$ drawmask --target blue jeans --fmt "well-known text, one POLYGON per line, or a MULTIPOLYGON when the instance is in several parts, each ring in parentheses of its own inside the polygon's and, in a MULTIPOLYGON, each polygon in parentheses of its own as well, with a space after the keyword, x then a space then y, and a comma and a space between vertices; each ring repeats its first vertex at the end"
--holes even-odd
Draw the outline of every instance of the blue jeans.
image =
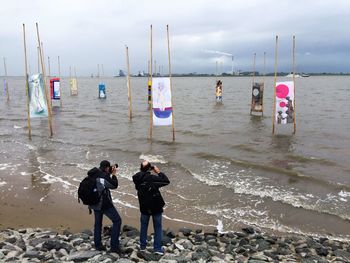
POLYGON ((117 211, 115 207, 114 206, 105 210, 94 210, 95 219, 94 230, 94 243, 96 248, 100 248, 102 246, 101 239, 102 225, 103 215, 105 215, 111 220, 113 224, 111 234, 111 239, 110 246, 111 244, 111 249, 118 249, 119 247, 119 238, 121 226, 121 218, 117 211))
MULTIPOLYGON (((154 232, 154 244, 153 244, 155 252, 159 251, 158 252, 162 251, 162 222, 162 213, 154 215, 152 215, 153 222, 154 232)), ((141 213, 140 222, 141 222, 140 239, 140 245, 141 249, 146 248, 147 242, 147 232, 149 220, 151 216, 151 215, 146 215, 141 213)))

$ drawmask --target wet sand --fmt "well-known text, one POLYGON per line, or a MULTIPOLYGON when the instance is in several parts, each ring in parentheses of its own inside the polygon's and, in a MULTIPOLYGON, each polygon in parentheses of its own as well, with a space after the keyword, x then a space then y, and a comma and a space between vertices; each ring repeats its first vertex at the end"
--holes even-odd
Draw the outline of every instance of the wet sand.
MULTIPOLYGON (((0 211, 0 230, 8 228, 20 229, 21 228, 49 228, 60 232, 67 230, 74 232, 78 232, 84 229, 92 229, 94 221, 93 214, 89 214, 88 208, 70 195, 64 194, 51 186, 45 197, 42 197, 42 189, 36 192, 35 189, 27 188, 21 181, 13 180, 7 177, 8 183, 0 187, 1 196, 0 201, 1 210, 0 211)), ((122 224, 130 225, 139 229, 139 211, 132 209, 128 209, 124 207, 118 207, 118 204, 115 205, 122 218, 122 224)), ((164 219, 163 220, 163 229, 169 229, 175 231, 182 227, 201 228, 200 226, 189 225, 185 223, 164 219)), ((105 216, 103 225, 110 225, 111 221, 105 216)), ((149 231, 153 231, 152 224, 150 221, 150 227, 149 231)))

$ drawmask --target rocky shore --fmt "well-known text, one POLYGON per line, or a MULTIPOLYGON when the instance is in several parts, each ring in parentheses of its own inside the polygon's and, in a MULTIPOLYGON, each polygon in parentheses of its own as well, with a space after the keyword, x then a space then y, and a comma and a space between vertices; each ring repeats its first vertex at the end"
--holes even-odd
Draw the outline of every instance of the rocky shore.
MULTIPOLYGON (((66 230, 61 234, 51 230, 29 228, 16 230, 8 229, 0 231, 0 262, 102 262, 106 263, 111 262, 125 263, 155 261, 172 263, 181 262, 248 262, 252 263, 277 262, 350 262, 350 248, 349 243, 323 238, 316 238, 298 235, 280 236, 280 237, 267 234, 263 234, 251 227, 243 228, 241 232, 234 232, 223 234, 216 232, 204 232, 200 229, 196 230, 181 228, 176 234, 171 231, 164 231, 163 242, 165 250, 165 255, 161 256, 153 253, 152 246, 152 234, 149 238, 149 245, 145 251, 139 251, 139 231, 135 228, 125 225, 122 230, 121 239, 121 254, 97 251, 93 247, 93 234, 91 230, 85 230, 79 233, 72 233, 66 230)), ((103 243, 108 247, 109 243, 110 227, 104 227, 103 243)))

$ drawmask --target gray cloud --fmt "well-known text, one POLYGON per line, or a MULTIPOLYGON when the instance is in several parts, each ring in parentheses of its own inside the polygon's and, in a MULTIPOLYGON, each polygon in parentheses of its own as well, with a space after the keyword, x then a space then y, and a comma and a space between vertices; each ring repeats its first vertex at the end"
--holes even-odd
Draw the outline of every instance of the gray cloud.
POLYGON ((202 50, 212 50, 234 55, 234 69, 252 70, 253 53, 257 52, 257 70, 262 63, 263 52, 267 52, 267 71, 273 71, 275 35, 279 35, 279 71, 291 71, 292 36, 296 35, 297 63, 298 70, 312 72, 349 72, 350 51, 348 45, 350 38, 348 26, 350 22, 350 2, 346 0, 313 0, 297 1, 253 0, 239 1, 228 0, 214 1, 208 0, 176 1, 98 0, 73 0, 50 1, 38 0, 28 1, 12 0, 2 4, 0 11, 0 21, 2 25, 0 32, 0 55, 7 58, 9 75, 23 75, 23 52, 22 23, 26 23, 29 59, 32 72, 36 67, 36 42, 35 22, 39 23, 41 37, 44 44, 45 54, 51 58, 51 66, 53 73, 57 72, 57 55, 61 58, 62 74, 69 75, 69 65, 76 66, 78 74, 87 75, 97 72, 97 64, 103 64, 106 76, 116 74, 119 69, 125 68, 125 43, 129 46, 131 69, 135 74, 140 70, 147 70, 147 62, 149 58, 149 25, 153 24, 153 33, 154 59, 166 69, 167 65, 166 25, 170 24, 172 64, 174 72, 215 72, 215 61, 219 60, 223 63, 224 71, 231 71, 231 59, 220 54, 204 52, 202 50))

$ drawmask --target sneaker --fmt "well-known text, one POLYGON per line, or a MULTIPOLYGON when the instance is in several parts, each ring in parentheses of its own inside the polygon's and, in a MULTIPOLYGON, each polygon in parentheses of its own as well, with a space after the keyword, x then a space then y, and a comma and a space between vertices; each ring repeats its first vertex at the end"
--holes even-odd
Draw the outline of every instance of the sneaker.
POLYGON ((107 250, 105 246, 103 245, 99 247, 96 247, 96 250, 101 251, 106 251, 107 250))
POLYGON ((157 251, 153 252, 157 255, 159 255, 163 256, 164 254, 164 249, 163 249, 159 251, 157 251))

